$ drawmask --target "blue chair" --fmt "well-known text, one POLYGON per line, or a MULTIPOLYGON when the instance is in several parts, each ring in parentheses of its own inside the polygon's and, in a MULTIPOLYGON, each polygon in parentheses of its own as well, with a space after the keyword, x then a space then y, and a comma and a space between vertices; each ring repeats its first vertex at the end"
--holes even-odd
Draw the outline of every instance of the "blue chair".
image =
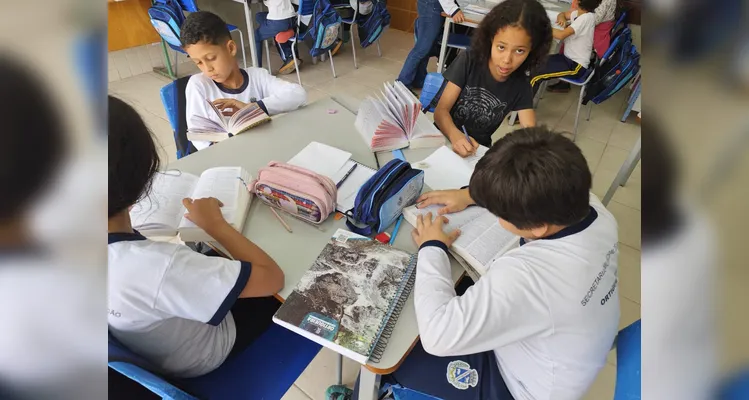
POLYGON ((177 151, 177 160, 198 151, 187 138, 186 102, 185 93, 186 86, 191 76, 188 76, 177 79, 166 85, 160 90, 160 94, 170 125, 172 129, 177 151))
POLYGON ((431 72, 433 73, 428 73, 425 79, 421 94, 419 99, 422 107, 422 112, 434 112, 436 106, 438 102, 445 85, 445 81, 443 75, 438 72, 431 72))
POLYGON ((321 349, 320 345, 277 325, 274 324, 250 346, 241 353, 229 359, 217 369, 210 373, 200 377, 187 379, 165 379, 149 368, 148 364, 110 336, 109 347, 109 366, 129 377, 163 398, 178 400, 209 399, 239 399, 246 398, 271 399, 280 399, 321 349))
POLYGON ((722 386, 719 392, 718 397, 719 400, 744 400, 749 399, 749 369, 746 369, 730 377, 722 386))
POLYGON ((617 337, 616 347, 617 357, 617 374, 614 400, 637 400, 641 399, 641 320, 638 320, 620 331, 617 337))

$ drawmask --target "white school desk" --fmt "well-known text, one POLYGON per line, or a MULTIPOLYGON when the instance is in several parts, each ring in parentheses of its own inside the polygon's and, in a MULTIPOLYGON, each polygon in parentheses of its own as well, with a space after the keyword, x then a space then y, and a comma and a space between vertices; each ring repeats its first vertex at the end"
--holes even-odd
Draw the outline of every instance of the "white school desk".
POLYGON ((251 66, 262 68, 262 66, 258 66, 258 62, 257 58, 255 41, 254 22, 250 5, 253 2, 258 2, 258 0, 231 0, 237 2, 243 4, 246 23, 247 27, 247 31, 248 43, 250 48, 251 56, 251 66))
MULTIPOLYGON (((220 166, 242 166, 255 176, 258 170, 270 161, 287 161, 313 140, 351 152, 353 159, 371 167, 376 167, 374 155, 354 127, 355 115, 334 100, 327 98, 313 103, 297 111, 273 118, 271 122, 169 164, 168 169, 177 169, 198 175, 208 168, 220 166), (328 109, 338 110, 336 114, 327 114, 328 109)), ((289 234, 275 218, 267 206, 254 198, 247 221, 242 233, 268 253, 281 267, 285 275, 284 289, 278 294, 282 299, 287 297, 330 239, 337 228, 345 228, 345 220, 336 221, 331 217, 321 225, 320 229, 290 217, 283 216, 294 232, 289 234)), ((376 363, 370 361, 361 368, 360 400, 373 400, 379 385, 379 376, 395 371, 408 354, 418 339, 418 333, 412 294, 403 309, 381 360, 376 363)), ((407 223, 402 223, 394 247, 415 253, 417 249, 411 238, 412 227, 407 223)), ((453 281, 457 282, 465 270, 451 257, 453 281)))

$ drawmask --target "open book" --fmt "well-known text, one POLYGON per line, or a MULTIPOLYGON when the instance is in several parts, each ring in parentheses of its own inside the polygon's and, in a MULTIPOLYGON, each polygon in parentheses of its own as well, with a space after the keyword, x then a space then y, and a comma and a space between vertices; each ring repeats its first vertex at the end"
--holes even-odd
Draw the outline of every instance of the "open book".
POLYGON ((205 170, 200 177, 179 171, 169 171, 157 174, 153 182, 150 194, 135 205, 130 212, 133 227, 145 236, 174 236, 179 233, 181 240, 187 242, 214 241, 206 232, 184 217, 186 210, 181 201, 188 197, 193 199, 211 197, 219 199, 223 204, 221 210, 225 219, 237 230, 242 229, 248 213, 251 197, 244 183, 251 180, 250 174, 241 167, 218 167, 205 170))
POLYGON ((420 110, 421 106, 418 99, 401 83, 397 81, 392 84, 385 82, 382 97, 368 97, 362 101, 357 116, 355 126, 373 151, 385 151, 409 147, 413 148, 436 147, 445 144, 444 136, 420 110))
POLYGON ((250 103, 245 107, 237 111, 230 117, 223 116, 220 110, 213 105, 210 101, 205 99, 218 118, 220 122, 198 115, 190 116, 192 128, 187 133, 188 140, 193 141, 205 141, 216 142, 224 140, 270 120, 270 118, 257 103, 250 103))
POLYGON ((369 360, 378 361, 383 353, 402 309, 413 287, 415 277, 416 255, 339 228, 330 241, 273 317, 274 322, 362 364, 369 360))
MULTIPOLYGON (((447 215, 449 222, 444 228, 449 231, 460 228, 461 234, 451 247, 450 250, 467 270, 470 275, 484 275, 495 260, 508 251, 518 245, 519 237, 514 235, 500 226, 498 218, 485 209, 474 206, 460 212, 447 215), (465 261, 466 265, 460 261, 465 261)), ((404 219, 415 227, 418 214, 424 215, 429 212, 436 216, 438 210, 444 206, 438 205, 432 205, 420 210, 415 205, 403 209, 404 219)))

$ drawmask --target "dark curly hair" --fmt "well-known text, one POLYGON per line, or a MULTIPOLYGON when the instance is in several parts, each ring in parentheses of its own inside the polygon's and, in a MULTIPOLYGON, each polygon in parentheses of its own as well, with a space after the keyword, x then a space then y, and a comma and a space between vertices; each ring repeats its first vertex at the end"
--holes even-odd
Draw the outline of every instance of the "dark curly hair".
POLYGON ((579 8, 580 8, 588 12, 594 12, 597 7, 602 3, 602 0, 579 0, 578 4, 579 8))
POLYGON ((204 42, 216 45, 222 44, 231 39, 231 35, 228 29, 225 21, 215 14, 205 11, 199 11, 189 14, 181 28, 180 39, 183 47, 195 44, 199 42, 204 42))
POLYGON ((473 57, 482 63, 486 62, 490 59, 494 38, 498 31, 508 26, 520 27, 526 30, 532 41, 532 46, 527 58, 516 72, 524 75, 529 70, 532 76, 534 72, 544 65, 549 52, 552 41, 552 31, 551 22, 543 6, 536 0, 506 0, 494 7, 484 18, 474 33, 471 48, 473 57))

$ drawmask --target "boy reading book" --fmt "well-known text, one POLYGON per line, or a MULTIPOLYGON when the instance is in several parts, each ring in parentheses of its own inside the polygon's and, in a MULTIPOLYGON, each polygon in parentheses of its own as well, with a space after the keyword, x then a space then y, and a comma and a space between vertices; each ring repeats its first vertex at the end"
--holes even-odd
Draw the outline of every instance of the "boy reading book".
POLYGON ((166 373, 178 377, 195 377, 212 371, 232 355, 244 349, 270 325, 272 316, 280 304, 272 295, 283 287, 284 275, 274 260, 230 225, 223 217, 220 202, 214 198, 185 198, 186 217, 222 245, 237 261, 198 253, 183 245, 149 240, 133 229, 128 209, 149 193, 151 183, 159 168, 159 158, 151 134, 135 110, 119 99, 110 96, 109 101, 108 285, 108 317, 109 331, 126 346, 166 373))
POLYGON ((426 193, 418 200, 421 206, 445 204, 440 213, 455 212, 474 204, 489 209, 505 229, 521 237, 519 246, 496 259, 485 275, 461 295, 457 294, 452 281, 447 250, 461 232, 444 233, 445 217, 420 216, 413 237, 419 248, 414 300, 421 341, 397 371, 382 379, 444 399, 579 399, 584 395, 603 366, 617 333, 620 312, 617 285, 617 222, 594 195, 590 194, 591 176, 585 158, 578 147, 568 139, 541 126, 515 131, 498 140, 477 165, 467 189, 426 193))
MULTIPOLYGON (((181 28, 181 39, 184 49, 202 72, 191 77, 186 88, 186 114, 188 122, 188 131, 195 129, 192 116, 199 116, 220 123, 219 118, 206 101, 208 100, 225 115, 229 116, 251 103, 255 103, 267 114, 271 116, 297 109, 306 103, 306 92, 300 85, 284 81, 271 75, 264 69, 252 67, 241 69, 235 58, 237 46, 231 37, 224 21, 216 15, 209 12, 199 11, 190 14, 181 28)), ((199 150, 208 147, 211 141, 194 140, 193 145, 199 150)))

